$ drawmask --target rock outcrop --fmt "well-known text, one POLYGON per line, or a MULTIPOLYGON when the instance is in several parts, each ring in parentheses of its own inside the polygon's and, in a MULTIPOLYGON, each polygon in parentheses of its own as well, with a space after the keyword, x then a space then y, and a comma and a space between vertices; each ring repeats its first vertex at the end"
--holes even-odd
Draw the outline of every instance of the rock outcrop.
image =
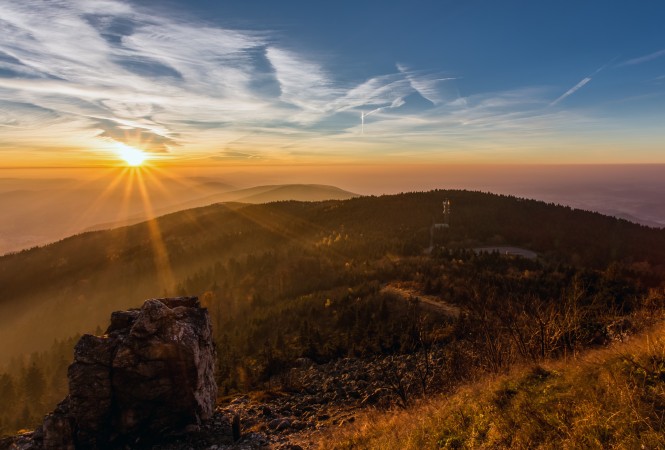
POLYGON ((110 325, 103 336, 84 335, 75 347, 74 363, 68 369, 69 395, 44 421, 42 427, 32 434, 33 448, 58 449, 137 447, 165 437, 197 431, 202 423, 210 419, 215 411, 217 389, 214 377, 215 352, 207 310, 201 307, 196 297, 148 299, 141 308, 113 313, 110 325))

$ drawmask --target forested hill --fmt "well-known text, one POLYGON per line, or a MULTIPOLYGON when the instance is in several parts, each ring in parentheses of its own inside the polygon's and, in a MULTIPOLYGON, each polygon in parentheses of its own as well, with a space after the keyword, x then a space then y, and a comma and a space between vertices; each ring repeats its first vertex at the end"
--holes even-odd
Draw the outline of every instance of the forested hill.
MULTIPOLYGON (((602 344, 657 320, 665 300, 665 230, 651 229, 621 220, 559 206, 484 193, 461 191, 437 191, 314 203, 281 202, 259 205, 228 203, 187 210, 128 227, 82 234, 50 245, 0 257, 0 404, 12 406, 0 412, 0 435, 36 425, 67 393, 66 375, 77 333, 104 332, 111 312, 141 305, 145 299, 165 296, 198 295, 210 312, 217 349, 216 376, 221 392, 230 394, 270 388, 272 379, 289 371, 301 357, 323 365, 352 357, 354 374, 375 373, 359 391, 360 380, 350 379, 356 400, 377 390, 403 406, 413 398, 446 389, 476 373, 499 372, 516 363, 573 354, 591 346, 602 344), (395 357, 403 374, 428 373, 416 370, 437 362, 437 370, 420 379, 411 377, 403 390, 394 391, 381 373, 395 357), (472 252, 480 246, 518 246, 537 252, 537 260, 472 252), (442 222, 442 202, 448 198, 453 205, 449 228, 436 228, 433 251, 428 250, 431 224, 442 222), (426 366, 415 364, 424 355, 428 357, 426 366)), ((331 385, 319 379, 314 386, 331 385)))
POLYGON ((199 272, 208 268, 223 268, 230 283, 233 276, 250 276, 237 270, 241 265, 267 267, 263 278, 257 278, 256 283, 268 283, 267 290, 285 290, 287 286, 300 285, 299 292, 326 287, 323 274, 345 264, 351 265, 381 258, 389 254, 397 256, 420 255, 429 244, 431 223, 441 220, 441 203, 446 198, 452 202, 451 227, 436 238, 448 248, 471 248, 476 246, 508 244, 530 248, 548 260, 586 267, 605 268, 613 262, 622 262, 657 274, 665 264, 665 230, 652 229, 622 220, 545 203, 485 193, 462 191, 434 191, 314 203, 280 202, 260 205, 218 204, 171 214, 152 221, 113 230, 86 233, 43 247, 0 257, 0 357, 41 348, 55 337, 62 338, 103 325, 110 311, 136 305, 145 298, 209 289, 192 282, 199 272))

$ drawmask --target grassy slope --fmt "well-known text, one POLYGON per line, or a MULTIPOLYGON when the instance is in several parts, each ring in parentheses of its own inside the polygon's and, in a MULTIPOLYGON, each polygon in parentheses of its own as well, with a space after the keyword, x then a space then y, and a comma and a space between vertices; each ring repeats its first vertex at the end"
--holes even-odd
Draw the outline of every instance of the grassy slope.
POLYGON ((606 349, 591 351, 578 360, 558 361, 542 365, 519 368, 504 376, 485 380, 461 389, 453 395, 439 397, 405 411, 383 414, 378 412, 365 416, 351 427, 337 431, 320 442, 321 448, 355 449, 500 448, 649 448, 665 448, 665 323, 643 335, 606 349))

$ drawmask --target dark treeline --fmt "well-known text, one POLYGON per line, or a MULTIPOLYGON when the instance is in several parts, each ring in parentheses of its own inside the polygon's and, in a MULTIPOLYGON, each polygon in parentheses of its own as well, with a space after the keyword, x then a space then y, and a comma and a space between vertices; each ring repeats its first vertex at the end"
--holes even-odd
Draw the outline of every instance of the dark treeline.
POLYGON ((399 354, 423 351, 425 343, 445 348, 459 373, 503 370, 515 362, 572 354, 590 345, 601 345, 645 324, 662 310, 665 255, 665 232, 599 215, 510 197, 461 191, 437 191, 316 203, 282 202, 264 205, 215 205, 165 216, 152 223, 76 236, 52 245, 0 258, 0 330, 5 369, 0 368, 0 403, 6 406, 0 425, 5 432, 32 425, 66 393, 66 370, 74 340, 66 337, 105 325, 112 310, 139 306, 143 299, 168 295, 199 295, 211 312, 219 357, 217 375, 222 394, 268 386, 303 356, 321 363, 338 357, 399 354), (406 301, 384 288, 398 283, 461 308, 458 321, 419 306, 417 296, 406 301), (518 245, 537 251, 542 256, 536 261, 490 254, 477 255, 469 249, 477 245, 518 245), (437 236, 438 249, 426 256, 422 254, 429 241, 429 225, 437 219, 444 198, 454 202, 450 228, 437 236), (176 280, 171 286, 158 277, 154 246, 156 227, 176 280), (50 350, 33 351, 55 338, 61 339, 50 350))
POLYGON ((20 358, 13 358, 6 366, 6 370, 0 374, 0 434, 16 432, 21 429, 34 427, 40 423, 45 413, 52 410, 58 402, 62 400, 67 392, 67 369, 72 360, 73 347, 80 337, 78 335, 62 341, 55 341, 47 351, 33 353, 20 358))

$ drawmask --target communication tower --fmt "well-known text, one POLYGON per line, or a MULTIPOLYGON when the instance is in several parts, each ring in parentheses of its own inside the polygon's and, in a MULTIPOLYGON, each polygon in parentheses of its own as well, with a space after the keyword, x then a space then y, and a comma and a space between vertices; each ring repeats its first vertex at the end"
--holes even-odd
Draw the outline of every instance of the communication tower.
POLYGON ((451 203, 449 199, 447 199, 443 201, 443 220, 444 218, 443 224, 442 224, 444 228, 448 228, 449 227, 449 223, 451 210, 451 203))
POLYGON ((426 252, 431 252, 434 247, 435 234, 436 230, 446 229, 450 227, 450 223, 451 203, 449 199, 445 199, 442 204, 443 206, 443 222, 439 223, 433 222, 430 228, 430 245, 426 252))

